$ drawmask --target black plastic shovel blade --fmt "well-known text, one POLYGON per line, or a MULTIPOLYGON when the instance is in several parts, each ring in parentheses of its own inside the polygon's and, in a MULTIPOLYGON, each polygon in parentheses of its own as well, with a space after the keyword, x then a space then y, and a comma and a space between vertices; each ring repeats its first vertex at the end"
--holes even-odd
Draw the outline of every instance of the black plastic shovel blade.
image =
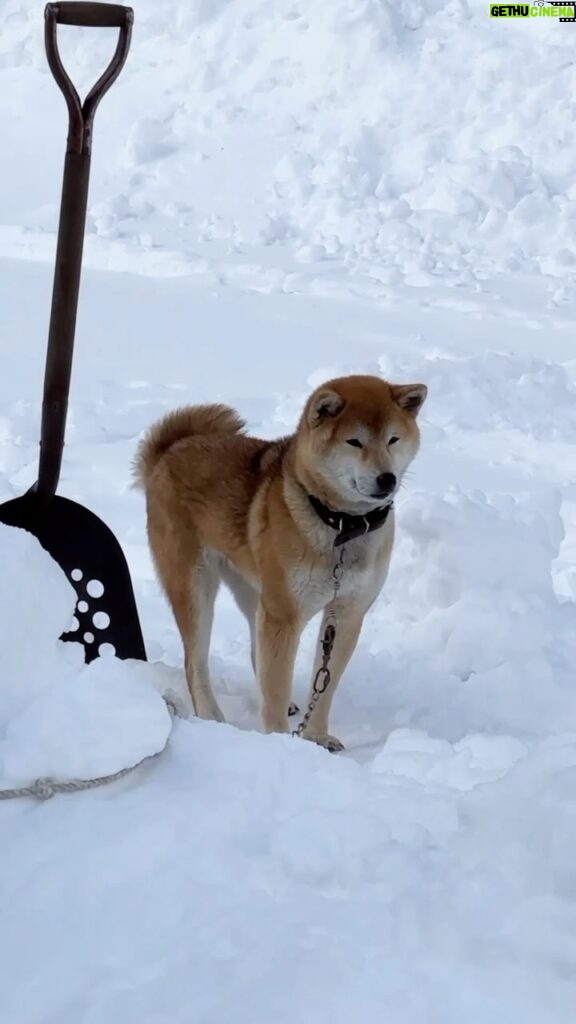
POLYGON ((0 522, 24 529, 34 535, 63 570, 77 593, 75 614, 79 627, 63 634, 61 640, 81 643, 84 647, 86 663, 95 660, 103 644, 112 645, 117 658, 146 660, 146 653, 127 562, 119 543, 109 527, 92 512, 81 505, 57 494, 46 502, 32 489, 22 496, 0 505, 0 522))

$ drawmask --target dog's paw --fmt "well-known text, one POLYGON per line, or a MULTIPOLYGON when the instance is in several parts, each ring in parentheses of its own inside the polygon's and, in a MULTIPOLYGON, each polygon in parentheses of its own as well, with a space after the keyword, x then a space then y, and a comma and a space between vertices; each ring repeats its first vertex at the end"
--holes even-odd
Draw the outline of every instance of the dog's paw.
POLYGON ((295 702, 291 702, 288 709, 288 716, 293 717, 298 714, 300 710, 299 706, 295 702))
POLYGON ((220 723, 225 723, 226 719, 218 704, 214 701, 208 700, 201 700, 195 708, 195 716, 203 720, 216 722, 220 723))
POLYGON ((323 747, 331 753, 337 753, 345 750, 344 744, 337 738, 329 734, 312 734, 304 733, 304 738, 309 741, 313 742, 323 747))

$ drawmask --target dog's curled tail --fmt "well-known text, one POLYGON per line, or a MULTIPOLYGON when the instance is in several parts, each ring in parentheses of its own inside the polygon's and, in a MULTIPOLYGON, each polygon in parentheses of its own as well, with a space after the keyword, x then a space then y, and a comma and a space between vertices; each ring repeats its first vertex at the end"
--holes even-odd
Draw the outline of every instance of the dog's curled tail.
POLYGON ((151 427, 139 445, 134 465, 135 486, 145 487, 150 476, 162 456, 177 442, 193 437, 208 436, 214 434, 230 434, 243 432, 246 424, 232 408, 221 404, 206 404, 179 408, 169 413, 151 427))

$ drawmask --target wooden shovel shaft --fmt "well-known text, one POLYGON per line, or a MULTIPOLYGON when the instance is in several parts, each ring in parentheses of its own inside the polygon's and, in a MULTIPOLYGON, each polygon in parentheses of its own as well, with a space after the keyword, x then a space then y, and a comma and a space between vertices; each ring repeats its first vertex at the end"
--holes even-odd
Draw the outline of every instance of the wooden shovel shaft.
POLYGON ((77 154, 67 153, 65 159, 57 247, 43 394, 39 466, 37 490, 42 497, 50 498, 55 494, 59 479, 63 453, 75 334, 90 171, 90 152, 77 154))
POLYGON ((45 9, 45 42, 48 62, 53 75, 66 100, 69 117, 68 137, 64 168, 43 396, 39 469, 35 491, 46 501, 54 496, 59 480, 64 444, 80 283, 88 194, 93 120, 99 102, 118 76, 125 62, 130 43, 133 18, 132 9, 117 5, 93 3, 48 3, 45 9), (87 95, 83 104, 61 61, 57 41, 57 24, 119 28, 118 42, 115 53, 108 67, 87 95))

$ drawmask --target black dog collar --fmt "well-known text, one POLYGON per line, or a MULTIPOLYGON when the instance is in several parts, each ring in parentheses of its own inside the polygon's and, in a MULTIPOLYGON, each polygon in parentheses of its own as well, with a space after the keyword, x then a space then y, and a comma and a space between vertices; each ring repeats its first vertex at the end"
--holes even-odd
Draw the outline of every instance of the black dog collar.
POLYGON ((353 515, 346 513, 332 510, 317 498, 309 494, 308 499, 312 507, 323 522, 333 529, 339 531, 333 546, 338 547, 354 539, 374 531, 384 525, 393 506, 392 503, 363 515, 353 515))

